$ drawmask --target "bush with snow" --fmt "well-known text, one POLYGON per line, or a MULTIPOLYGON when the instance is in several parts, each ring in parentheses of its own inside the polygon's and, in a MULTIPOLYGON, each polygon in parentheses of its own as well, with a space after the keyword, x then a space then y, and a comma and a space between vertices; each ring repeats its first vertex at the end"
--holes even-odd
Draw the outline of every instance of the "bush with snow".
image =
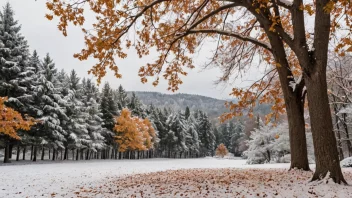
MULTIPOLYGON (((251 132, 250 138, 247 142, 248 150, 244 152, 244 156, 247 160, 248 165, 249 164, 277 163, 290 163, 290 153, 289 130, 287 121, 281 123, 276 126, 270 123, 265 125, 261 122, 259 128, 251 132)), ((312 143, 311 133, 307 133, 308 151, 309 155, 309 159, 314 161, 312 143)))
POLYGON ((352 167, 352 157, 347 157, 349 158, 346 158, 340 162, 341 166, 344 167, 352 167))

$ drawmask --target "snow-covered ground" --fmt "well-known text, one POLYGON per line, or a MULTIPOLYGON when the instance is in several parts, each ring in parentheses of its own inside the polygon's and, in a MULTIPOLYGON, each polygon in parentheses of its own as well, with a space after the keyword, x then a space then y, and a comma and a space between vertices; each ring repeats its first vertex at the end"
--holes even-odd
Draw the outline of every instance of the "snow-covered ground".
MULTIPOLYGON (((189 169, 198 169, 194 171, 207 172, 198 170, 203 168, 210 169, 224 170, 222 168, 240 168, 239 170, 235 169, 229 169, 243 172, 255 168, 266 169, 262 171, 271 171, 266 168, 274 168, 284 174, 290 164, 246 165, 244 160, 235 160, 208 158, 201 159, 154 159, 132 160, 108 160, 64 162, 51 164, 52 163, 34 164, 22 165, 18 164, 14 164, 6 166, 0 166, 0 197, 48 197, 52 196, 59 197, 76 197, 85 193, 85 197, 95 197, 99 195, 88 194, 89 190, 97 189, 112 190, 117 187, 116 182, 123 181, 133 175, 144 178, 143 182, 147 177, 141 173, 148 173, 168 170, 189 169), (121 180, 118 178, 126 178, 121 180)), ((122 197, 124 196, 113 194, 109 194, 113 197, 122 197)), ((99 197, 107 197, 106 194, 99 197)), ((163 175, 159 173, 154 176, 163 175)), ((351 172, 348 171, 350 177, 351 172)), ((295 183, 290 184, 295 186, 295 183)))

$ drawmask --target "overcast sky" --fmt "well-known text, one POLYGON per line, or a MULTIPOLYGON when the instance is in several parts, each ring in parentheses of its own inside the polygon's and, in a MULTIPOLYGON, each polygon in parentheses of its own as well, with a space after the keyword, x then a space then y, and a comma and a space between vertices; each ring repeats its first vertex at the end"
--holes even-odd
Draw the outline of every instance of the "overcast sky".
MULTIPOLYGON (((83 35, 80 29, 72 27, 68 29, 68 37, 64 37, 57 28, 57 23, 47 20, 44 16, 47 11, 45 5, 46 0, 0 0, 0 5, 3 6, 6 2, 10 2, 15 12, 15 17, 22 26, 22 33, 28 41, 31 50, 36 49, 42 58, 48 52, 55 62, 58 69, 64 69, 68 72, 74 68, 81 77, 94 78, 86 72, 95 64, 94 60, 85 61, 81 62, 73 58, 73 54, 80 51, 84 46, 83 35)), ((222 99, 229 98, 229 94, 233 86, 241 87, 246 86, 260 74, 254 69, 248 72, 248 76, 241 80, 237 80, 231 85, 220 85, 216 86, 214 82, 221 75, 220 70, 216 69, 201 71, 199 66, 189 72, 188 76, 183 78, 183 82, 178 93, 184 93, 197 94, 222 99)), ((163 79, 157 87, 152 86, 151 83, 146 84, 142 84, 138 75, 138 69, 147 61, 153 61, 153 55, 147 59, 139 59, 134 53, 130 53, 126 59, 122 60, 116 60, 123 77, 122 79, 117 79, 110 73, 102 80, 109 82, 112 87, 116 88, 121 84, 127 91, 154 91, 166 93, 173 93, 167 90, 167 82, 163 79)), ((196 61, 197 65, 202 66, 204 55, 199 55, 196 61)))

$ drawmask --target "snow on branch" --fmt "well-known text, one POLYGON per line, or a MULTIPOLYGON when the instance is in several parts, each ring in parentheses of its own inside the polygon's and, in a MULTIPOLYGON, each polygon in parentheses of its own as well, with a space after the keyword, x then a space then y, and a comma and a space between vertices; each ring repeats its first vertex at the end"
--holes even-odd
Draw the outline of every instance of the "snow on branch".
POLYGON ((293 1, 289 0, 279 0, 278 2, 283 4, 289 7, 293 5, 293 1))
POLYGON ((289 82, 289 86, 293 89, 294 92, 298 84, 300 84, 302 80, 302 74, 298 77, 297 81, 294 77, 293 80, 289 82))

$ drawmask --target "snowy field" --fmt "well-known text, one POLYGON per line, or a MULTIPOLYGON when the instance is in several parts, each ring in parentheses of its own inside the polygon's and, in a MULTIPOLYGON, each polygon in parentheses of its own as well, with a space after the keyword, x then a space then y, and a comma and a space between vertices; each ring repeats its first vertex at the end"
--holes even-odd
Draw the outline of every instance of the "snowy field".
MULTIPOLYGON (((200 159, 155 159, 133 160, 107 160, 70 162, 34 164, 23 165, 19 164, 13 164, 5 166, 0 166, 0 197, 102 197, 184 197, 235 197, 245 195, 238 192, 244 193, 249 197, 256 197, 259 192, 261 198, 269 188, 272 192, 265 197, 296 197, 314 197, 322 195, 326 197, 352 197, 352 186, 335 185, 331 183, 318 185, 307 182, 312 173, 297 171, 286 172, 290 164, 245 165, 245 160, 233 160, 208 158, 200 159)), ((352 183, 352 170, 345 168, 344 172, 348 181, 352 183)))

